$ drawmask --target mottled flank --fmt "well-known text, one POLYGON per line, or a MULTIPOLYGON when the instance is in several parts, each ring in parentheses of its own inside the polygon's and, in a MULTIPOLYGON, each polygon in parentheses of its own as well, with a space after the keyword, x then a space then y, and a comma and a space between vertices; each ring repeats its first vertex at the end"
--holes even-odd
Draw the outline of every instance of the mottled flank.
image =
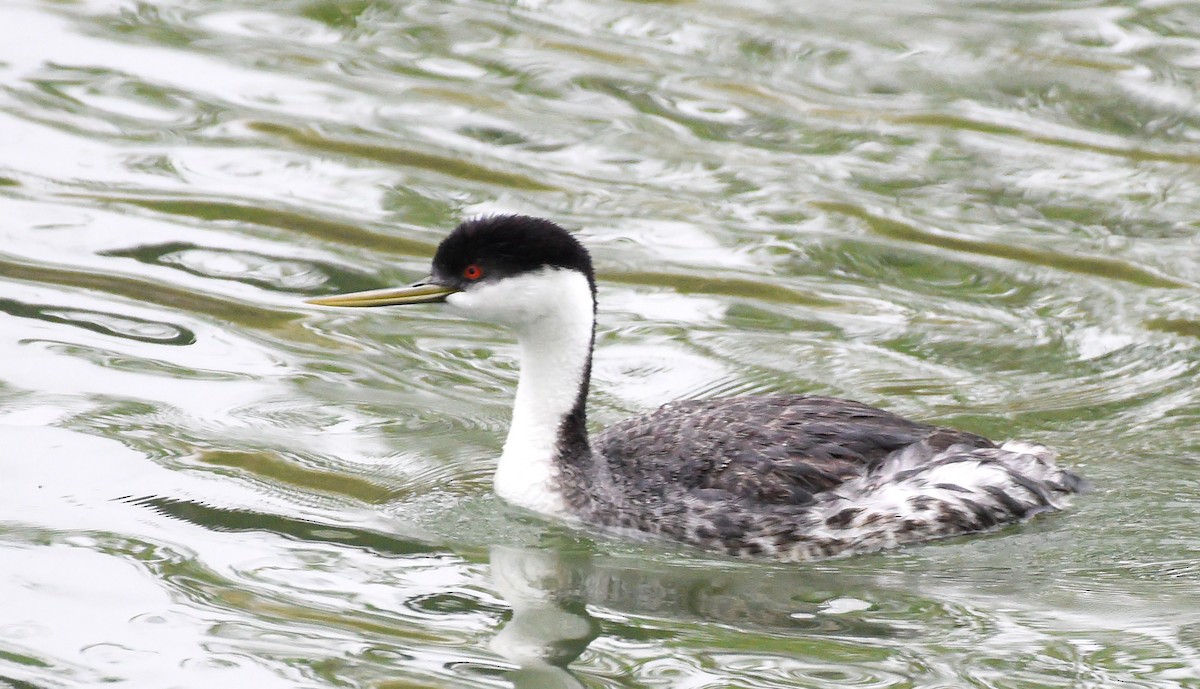
POLYGON ((768 396, 679 402, 614 425, 593 439, 595 454, 586 476, 573 475, 563 488, 583 520, 613 528, 637 530, 736 555, 759 555, 792 561, 866 552, 898 545, 990 529, 1060 507, 1065 497, 1082 487, 1079 477, 1054 465, 1055 452, 1036 444, 1007 443, 999 447, 979 435, 918 423, 857 402, 818 396, 768 396))

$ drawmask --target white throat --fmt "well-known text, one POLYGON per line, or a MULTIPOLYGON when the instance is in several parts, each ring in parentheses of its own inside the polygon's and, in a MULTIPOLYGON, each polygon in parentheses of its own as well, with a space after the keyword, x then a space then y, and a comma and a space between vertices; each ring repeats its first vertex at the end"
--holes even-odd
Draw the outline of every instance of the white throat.
POLYGON ((504 279, 449 296, 447 304, 473 318, 503 323, 516 331, 520 353, 520 373, 509 433, 494 477, 495 490, 502 499, 535 511, 562 516, 568 512, 558 481, 559 430, 574 407, 585 375, 592 344, 594 301, 586 276, 576 271, 549 267, 538 272, 504 279))

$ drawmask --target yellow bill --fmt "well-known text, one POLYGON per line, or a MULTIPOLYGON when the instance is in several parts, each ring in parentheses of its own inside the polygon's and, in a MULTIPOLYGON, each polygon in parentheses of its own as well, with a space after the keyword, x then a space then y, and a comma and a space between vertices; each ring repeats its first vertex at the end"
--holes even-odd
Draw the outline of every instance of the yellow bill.
POLYGON ((307 303, 324 306, 351 307, 370 307, 442 302, 447 296, 461 290, 425 281, 421 281, 406 287, 380 289, 309 299, 307 303))

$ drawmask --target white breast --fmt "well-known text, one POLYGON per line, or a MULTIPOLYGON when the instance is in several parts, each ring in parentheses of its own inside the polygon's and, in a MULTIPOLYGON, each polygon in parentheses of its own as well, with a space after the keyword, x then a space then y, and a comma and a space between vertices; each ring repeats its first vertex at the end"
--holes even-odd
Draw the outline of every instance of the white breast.
POLYGON ((588 371, 594 316, 594 299, 587 278, 577 271, 548 267, 539 271, 479 285, 447 298, 449 306, 469 317, 506 324, 515 330, 520 348, 520 376, 510 429, 494 478, 496 493, 507 501, 535 511, 562 517, 568 513, 558 483, 556 460, 559 429, 580 396, 588 371))

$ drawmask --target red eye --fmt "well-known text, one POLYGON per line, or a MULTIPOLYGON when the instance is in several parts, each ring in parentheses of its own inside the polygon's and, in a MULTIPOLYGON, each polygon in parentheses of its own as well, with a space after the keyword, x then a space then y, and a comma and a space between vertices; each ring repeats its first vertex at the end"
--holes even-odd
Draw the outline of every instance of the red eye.
POLYGON ((483 271, 477 264, 470 264, 463 269, 463 277, 469 280, 476 280, 483 276, 483 271))

